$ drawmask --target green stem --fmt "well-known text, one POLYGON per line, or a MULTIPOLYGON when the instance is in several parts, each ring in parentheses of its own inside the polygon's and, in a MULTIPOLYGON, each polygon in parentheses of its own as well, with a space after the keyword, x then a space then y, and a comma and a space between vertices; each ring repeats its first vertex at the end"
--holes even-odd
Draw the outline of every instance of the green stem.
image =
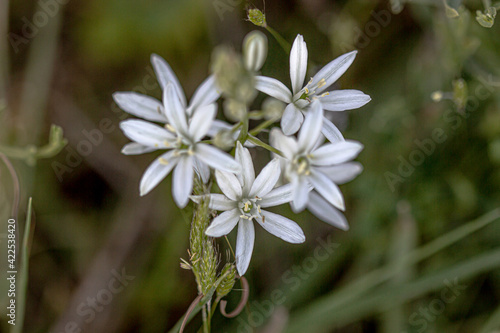
POLYGON ((255 136, 260 133, 260 132, 276 122, 279 119, 275 118, 271 118, 263 122, 249 132, 251 136, 252 135, 255 136))
POLYGON ((242 126, 241 131, 238 138, 238 141, 240 141, 242 145, 246 142, 248 136, 248 132, 249 122, 248 116, 246 116, 241 122, 242 126))
POLYGON ((291 46, 278 32, 268 25, 265 26, 265 27, 270 34, 274 37, 283 49, 286 52, 284 53, 290 54, 291 46))
POLYGON ((257 138, 252 136, 248 136, 248 140, 256 145, 266 149, 270 151, 283 157, 284 157, 283 153, 275 148, 263 142, 257 138))

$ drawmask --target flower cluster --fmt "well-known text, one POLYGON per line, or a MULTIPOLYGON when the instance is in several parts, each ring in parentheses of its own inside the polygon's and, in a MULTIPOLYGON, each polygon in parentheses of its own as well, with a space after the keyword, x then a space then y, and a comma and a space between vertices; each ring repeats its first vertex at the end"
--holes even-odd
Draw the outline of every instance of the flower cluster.
POLYGON ((295 213, 307 209, 322 220, 344 230, 348 228, 347 221, 341 211, 345 209, 344 199, 338 185, 351 180, 362 171, 362 165, 352 161, 364 147, 358 142, 346 140, 333 123, 324 116, 324 111, 342 111, 358 108, 370 101, 370 97, 359 90, 327 90, 351 65, 356 55, 355 51, 340 56, 325 66, 304 85, 307 70, 308 54, 306 43, 301 35, 297 35, 290 52, 290 76, 292 89, 274 78, 257 75, 267 55, 267 41, 262 33, 252 33, 245 41, 242 59, 225 54, 223 59, 212 66, 214 73, 201 84, 188 104, 179 81, 167 62, 155 54, 151 60, 163 93, 162 101, 132 92, 118 92, 113 95, 115 101, 123 110, 145 120, 133 119, 123 121, 120 126, 126 136, 132 141, 123 148, 122 153, 131 155, 162 150, 166 151, 152 162, 141 179, 140 194, 145 195, 154 188, 173 170, 172 193, 174 201, 181 208, 186 207, 190 197, 195 203, 208 199, 210 209, 221 212, 206 230, 207 236, 218 237, 228 234, 237 224, 236 264, 239 275, 245 274, 252 255, 255 234, 254 221, 270 233, 290 243, 302 243, 306 239, 301 228, 290 219, 263 209, 289 203, 295 213), (207 184, 213 174, 221 193, 192 196, 193 178, 197 176, 207 184), (252 156, 249 150, 256 146, 266 148, 273 157, 256 178, 252 156), (273 105, 272 117, 264 112, 249 111, 249 107, 255 97, 257 90, 273 98, 267 105, 273 105), (221 96, 225 99, 224 108, 228 119, 235 120, 235 125, 216 119, 218 107, 217 101, 221 96), (267 119, 249 131, 249 119, 267 119), (258 134, 270 131, 269 144, 260 140, 258 134), (234 147, 234 156, 224 151, 220 147, 234 147), (282 104, 281 112, 275 111, 282 104), (280 126, 273 125, 280 119, 280 126))

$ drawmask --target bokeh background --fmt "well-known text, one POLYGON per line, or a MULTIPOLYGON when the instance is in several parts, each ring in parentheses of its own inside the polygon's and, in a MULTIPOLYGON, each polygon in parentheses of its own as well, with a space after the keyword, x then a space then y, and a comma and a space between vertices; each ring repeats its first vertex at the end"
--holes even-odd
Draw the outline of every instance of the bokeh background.
MULTIPOLYGON (((500 21, 487 29, 476 20, 476 10, 484 11, 488 1, 439 1, 311 0, 252 2, 241 0, 132 1, 128 0, 88 1, 64 0, 15 1, 0 0, 0 151, 9 157, 20 178, 19 245, 21 241, 28 197, 33 197, 33 227, 23 332, 168 332, 182 316, 197 293, 193 274, 179 267, 180 258, 186 258, 192 205, 181 211, 172 202, 169 177, 149 195, 139 198, 138 184, 143 171, 155 155, 123 156, 119 150, 128 141, 117 127, 120 121, 129 117, 112 102, 112 92, 132 90, 160 98, 161 92, 148 59, 153 52, 167 59, 189 96, 208 74, 212 48, 223 43, 239 51, 246 32, 259 28, 246 20, 246 8, 264 8, 268 23, 290 43, 300 32, 309 46, 309 76, 338 55, 357 48, 359 56, 335 87, 359 89, 373 97, 371 102, 361 109, 333 115, 346 137, 362 142, 366 147, 358 158, 365 170, 356 180, 341 187, 346 199, 350 231, 344 232, 323 223, 307 212, 295 215, 285 205, 277 210, 300 223, 308 239, 301 245, 287 244, 258 228, 255 249, 247 278, 250 284, 250 306, 237 318, 227 319, 216 313, 212 332, 491 332, 500 328, 500 226, 499 215, 500 191, 500 21), (51 123, 60 126, 68 143, 55 157, 51 152, 61 143, 56 134, 48 147, 51 123), (125 272, 124 287, 107 300, 110 280, 125 272), (91 304, 97 296, 108 304, 91 304)), ((0 167, 0 197, 2 264, 0 307, 6 311, 6 227, 13 199, 13 183, 3 163, 0 167)), ((261 72, 288 83, 288 56, 268 32, 269 56, 261 72)), ((231 310, 242 296, 239 282, 227 299, 231 310)), ((197 332, 201 322, 199 315, 188 326, 186 332, 197 332)), ((262 166, 269 156, 259 149, 257 164, 262 166)), ((11 332, 3 313, 0 331, 11 332)), ((224 257, 228 246, 220 239, 220 253, 224 257)))

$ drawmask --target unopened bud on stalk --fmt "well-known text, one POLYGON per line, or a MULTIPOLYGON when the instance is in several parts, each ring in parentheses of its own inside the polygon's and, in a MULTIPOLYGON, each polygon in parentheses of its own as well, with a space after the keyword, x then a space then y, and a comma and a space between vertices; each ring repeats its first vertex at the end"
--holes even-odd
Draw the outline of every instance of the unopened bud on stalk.
POLYGON ((264 13, 258 9, 254 8, 256 9, 249 9, 247 13, 248 20, 254 24, 254 25, 265 28, 267 25, 266 18, 264 13))
POLYGON ((476 13, 476 19, 478 23, 482 26, 487 28, 491 28, 494 24, 495 16, 496 18, 497 11, 495 7, 490 7, 486 9, 484 13, 478 10, 476 13))
POLYGON ((221 149, 225 150, 229 148, 233 147, 234 143, 233 135, 231 131, 229 130, 223 129, 218 132, 214 137, 213 141, 214 145, 221 149))
POLYGON ((230 98, 225 100, 223 105, 224 111, 224 115, 229 119, 236 122, 241 121, 246 115, 247 109, 246 104, 243 103, 237 100, 230 98))
POLYGON ((270 97, 269 97, 264 100, 262 107, 262 109, 264 113, 264 117, 267 119, 277 119, 281 117, 283 113, 285 108, 285 104, 282 102, 274 98, 270 97))
POLYGON ((259 71, 262 67, 266 59, 268 47, 267 42, 267 37, 261 32, 255 30, 246 35, 243 44, 243 56, 245 68, 250 71, 259 71))

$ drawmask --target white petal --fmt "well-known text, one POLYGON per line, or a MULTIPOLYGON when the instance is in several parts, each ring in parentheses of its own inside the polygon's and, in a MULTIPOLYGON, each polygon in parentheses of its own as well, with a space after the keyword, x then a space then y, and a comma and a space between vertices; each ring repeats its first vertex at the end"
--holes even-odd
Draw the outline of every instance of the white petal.
POLYGON ((200 144, 200 143, 196 145, 196 152, 195 150, 196 157, 213 168, 219 170, 233 173, 237 173, 241 172, 241 168, 239 164, 228 154, 216 148, 206 144, 200 144))
POLYGON ((280 215, 263 210, 262 212, 262 216, 265 217, 264 222, 260 219, 256 219, 257 221, 265 230, 289 243, 303 243, 305 240, 305 236, 300 226, 293 221, 287 218, 280 215))
POLYGON ((238 180, 234 174, 227 172, 216 170, 215 174, 218 186, 224 194, 228 198, 235 201, 242 197, 242 189, 240 184, 238 180))
POLYGON ((182 156, 174 170, 173 175, 172 193, 174 200, 178 206, 178 207, 183 208, 187 205, 193 186, 193 157, 189 156, 182 156))
POLYGON ((166 123, 167 119, 163 113, 163 106, 157 99, 144 95, 133 92, 117 92, 113 94, 113 98, 119 107, 130 114, 140 117, 147 120, 161 122, 166 123))
POLYGON ((273 78, 262 76, 256 76, 256 82, 255 89, 256 89, 266 94, 284 102, 288 103, 292 102, 292 94, 288 88, 284 84, 277 80, 273 78))
POLYGON ((255 237, 255 231, 253 222, 249 220, 240 219, 238 226, 238 230, 236 248, 236 264, 239 276, 242 276, 246 273, 251 259, 254 245, 255 237))
POLYGON ((293 201, 291 206, 293 211, 296 213, 301 211, 305 209, 308 199, 308 195, 311 189, 307 180, 306 177, 294 177, 292 180, 292 197, 293 201))
POLYGON ((294 138, 289 136, 285 136, 278 128, 272 128, 270 135, 270 144, 274 147, 279 150, 284 154, 287 159, 292 160, 294 156, 298 149, 298 144, 294 138))
POLYGON ((140 195, 143 196, 147 194, 163 180, 177 164, 179 157, 173 157, 174 151, 169 151, 158 158, 152 162, 143 175, 140 184, 140 195))
POLYGON ((293 187, 291 183, 284 185, 276 188, 263 197, 261 201, 258 201, 258 204, 263 208, 267 207, 271 207, 279 205, 290 202, 292 199, 292 193, 293 187))
POLYGON ((318 193, 326 199, 329 203, 342 210, 345 210, 345 205, 342 193, 336 184, 331 181, 328 177, 315 169, 312 169, 309 178, 310 181, 318 193))
POLYGON ((253 198, 255 196, 259 197, 263 197, 271 191, 279 179, 281 171, 280 166, 279 160, 275 158, 265 166, 255 180, 253 184, 249 193, 249 197, 253 198))
POLYGON ((356 57, 357 51, 353 51, 346 54, 340 56, 329 63, 325 66, 314 76, 312 81, 311 86, 313 86, 320 82, 323 79, 327 82, 323 85, 315 91, 316 95, 320 94, 337 80, 341 76, 345 73, 345 72, 350 66, 356 57))
POLYGON ((318 166, 329 166, 342 163, 349 161, 353 159, 360 153, 364 146, 358 142, 349 140, 348 141, 326 144, 317 149, 311 153, 311 161, 313 165, 318 166))
POLYGON ((251 187, 255 180, 255 173, 252 159, 248 149, 242 147, 241 143, 238 140, 235 155, 235 160, 240 164, 242 168, 242 172, 236 176, 242 185, 243 189, 243 192, 246 196, 249 192, 251 187))
POLYGON ((331 205, 322 197, 313 190, 309 195, 309 199, 307 207, 309 211, 313 214, 318 218, 327 223, 342 230, 348 230, 349 226, 346 219, 344 215, 331 205))
POLYGON ((193 116, 189 125, 189 132, 190 136, 194 142, 198 141, 206 135, 212 124, 212 122, 215 117, 217 112, 217 108, 215 104, 210 104, 202 106, 195 110, 193 116))
POLYGON ((356 162, 352 162, 348 163, 344 163, 337 165, 325 167, 318 167, 319 170, 330 178, 334 183, 339 184, 343 184, 348 182, 352 180, 362 172, 363 167, 360 163, 356 162))
POLYGON ((130 139, 142 145, 159 149, 167 149, 172 147, 171 145, 176 138, 164 128, 152 123, 146 121, 134 119, 131 119, 120 122, 120 127, 126 136, 130 139))
POLYGON ((327 140, 333 143, 340 141, 344 141, 345 140, 342 134, 338 129, 331 121, 324 117, 323 120, 323 124, 322 131, 323 135, 327 138, 327 140))
POLYGON ((164 91, 169 83, 173 84, 173 86, 179 97, 181 102, 184 107, 186 106, 186 99, 182 88, 179 82, 177 77, 171 68, 165 60, 161 57, 155 54, 151 54, 151 62, 159 82, 164 91))
POLYGON ((205 231, 206 235, 213 237, 220 237, 226 235, 231 232, 238 222, 240 218, 240 213, 238 209, 231 209, 233 210, 226 211, 221 214, 214 219, 209 227, 205 231))
POLYGON ((163 99, 165 110, 166 115, 169 122, 173 127, 183 135, 185 135, 188 133, 188 129, 186 115, 184 106, 182 105, 178 95, 175 90, 173 84, 168 84, 164 91, 163 99))
POLYGON ((187 111, 188 115, 192 115, 193 111, 194 111, 199 107, 214 103, 220 96, 220 92, 217 91, 217 88, 215 83, 215 79, 214 75, 211 75, 200 85, 194 93, 188 108, 187 107, 187 111))
POLYGON ((121 149, 122 154, 127 155, 137 155, 157 150, 157 148, 146 146, 143 145, 135 142, 132 142, 127 144, 121 149))
POLYGON ((299 129, 304 119, 302 112, 296 108, 296 106, 291 102, 285 109, 281 121, 281 127, 285 135, 292 135, 296 133, 299 129))
POLYGON ((307 47, 302 35, 297 35, 290 52, 290 74, 292 85, 293 94, 295 94, 302 89, 307 68, 308 54, 307 47))
POLYGON ((316 100, 311 103, 310 108, 306 115, 298 136, 298 141, 299 149, 304 152, 310 152, 316 143, 321 133, 322 126, 323 120, 323 111, 320 101, 316 100))
POLYGON ((194 165, 195 171, 201 178, 204 184, 205 183, 206 185, 210 179, 210 168, 205 163, 201 162, 198 158, 194 158, 194 165))
POLYGON ((319 99, 325 110, 334 111, 342 111, 355 109, 361 107, 367 103, 371 100, 370 96, 365 94, 358 90, 336 90, 334 91, 330 91, 328 95, 323 97, 319 99))

